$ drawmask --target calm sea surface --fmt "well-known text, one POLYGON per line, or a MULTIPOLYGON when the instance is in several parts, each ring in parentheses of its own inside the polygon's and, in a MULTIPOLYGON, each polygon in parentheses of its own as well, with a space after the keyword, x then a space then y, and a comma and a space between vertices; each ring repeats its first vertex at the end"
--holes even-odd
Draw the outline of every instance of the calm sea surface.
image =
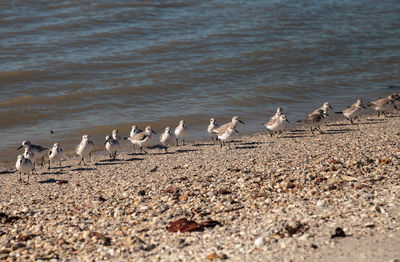
POLYGON ((400 85, 400 0, 304 1, 254 1, 206 1, 190 0, 136 1, 118 0, 96 1, 25 0, 21 1, 0 1, 0 161, 15 159, 18 153, 16 149, 25 138, 48 147, 57 140, 68 150, 72 150, 79 142, 82 134, 88 134, 101 146, 105 135, 117 127, 123 135, 127 135, 133 122, 141 127, 150 124, 159 132, 167 125, 175 127, 180 119, 186 119, 191 132, 189 136, 192 140, 205 137, 209 118, 216 117, 219 122, 229 121, 233 115, 239 115, 248 124, 240 129, 245 132, 262 130, 260 123, 272 114, 277 106, 282 106, 292 121, 301 118, 304 114, 328 100, 338 110, 360 98, 368 100, 391 93, 388 85, 400 85))

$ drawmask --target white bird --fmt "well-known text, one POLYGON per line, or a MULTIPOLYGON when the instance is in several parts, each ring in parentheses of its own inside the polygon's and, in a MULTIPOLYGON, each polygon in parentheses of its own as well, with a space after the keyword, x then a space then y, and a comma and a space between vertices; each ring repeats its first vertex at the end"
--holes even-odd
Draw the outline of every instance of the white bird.
POLYGON ((184 140, 187 134, 187 128, 185 124, 185 120, 182 120, 178 123, 180 124, 176 127, 174 132, 176 137, 176 145, 179 145, 179 140, 180 138, 183 142, 183 145, 185 145, 184 140))
POLYGON ((136 125, 132 125, 132 127, 130 133, 130 137, 132 137, 137 134, 143 132, 142 130, 138 129, 136 125))
POLYGON ((28 181, 29 179, 29 175, 33 170, 33 165, 31 160, 27 159, 22 155, 18 155, 18 157, 16 163, 16 168, 19 172, 20 173, 20 177, 19 181, 22 181, 22 173, 27 174, 28 176, 28 181))
POLYGON ((62 158, 64 155, 63 151, 59 143, 54 143, 52 149, 51 148, 48 152, 49 157, 48 168, 50 171, 50 167, 51 161, 59 161, 59 165, 61 168, 61 162, 62 158))
POLYGON ((362 100, 360 99, 357 100, 357 101, 346 109, 340 112, 334 112, 337 114, 343 114, 346 118, 348 120, 353 124, 353 118, 354 120, 358 118, 358 113, 361 109, 362 108, 366 109, 366 108, 363 104, 362 100))
POLYGON ((278 117, 276 117, 276 114, 270 118, 268 122, 262 124, 267 128, 267 130, 270 134, 271 138, 272 137, 274 132, 280 132, 284 129, 285 125, 285 121, 286 122, 290 123, 285 114, 282 114, 278 117))
POLYGON ((234 131, 235 132, 239 133, 235 128, 233 125, 229 125, 222 133, 222 131, 217 134, 218 139, 220 142, 220 143, 221 148, 232 135, 234 131))
POLYGON ((118 140, 114 138, 114 131, 112 136, 107 135, 105 138, 105 144, 104 142, 105 147, 109 154, 110 155, 110 159, 112 158, 114 161, 117 155, 117 151, 119 150, 119 142, 118 140))
POLYGON ((236 130, 237 127, 239 123, 245 124, 244 123, 244 122, 240 120, 238 116, 234 116, 232 119, 232 121, 221 126, 212 130, 212 132, 218 135, 223 134, 224 134, 226 130, 230 127, 234 130, 232 131, 236 130))
POLYGON ((24 140, 21 146, 16 149, 18 150, 23 147, 24 147, 26 151, 27 147, 29 150, 33 152, 34 156, 35 157, 34 162, 36 162, 40 159, 42 160, 41 165, 42 166, 43 166, 44 156, 46 154, 47 150, 47 148, 45 148, 39 145, 34 145, 28 140, 24 140))
MULTIPOLYGON (((143 132, 136 134, 132 137, 128 137, 127 139, 133 144, 139 146, 140 150, 140 154, 141 153, 143 152, 143 147, 145 147, 149 145, 150 144, 152 135, 156 133, 153 131, 151 126, 147 126, 144 132, 143 132)), ((146 154, 147 152, 144 151, 146 154)))
POLYGON ((171 132, 171 128, 170 127, 166 127, 164 132, 162 133, 160 137, 160 142, 165 146, 165 150, 167 153, 167 149, 169 145, 174 145, 172 144, 176 143, 176 139, 175 134, 171 132))
POLYGON ((79 165, 83 162, 85 166, 86 164, 84 160, 84 157, 88 157, 87 156, 91 157, 92 149, 93 151, 94 144, 90 139, 89 135, 83 135, 80 143, 76 148, 76 152, 81 158, 80 162, 77 164, 79 165))
POLYGON ((214 142, 214 136, 216 141, 217 139, 217 138, 213 132, 213 130, 219 127, 219 124, 216 123, 216 119, 214 118, 210 118, 210 123, 207 130, 210 135, 213 142, 214 142))

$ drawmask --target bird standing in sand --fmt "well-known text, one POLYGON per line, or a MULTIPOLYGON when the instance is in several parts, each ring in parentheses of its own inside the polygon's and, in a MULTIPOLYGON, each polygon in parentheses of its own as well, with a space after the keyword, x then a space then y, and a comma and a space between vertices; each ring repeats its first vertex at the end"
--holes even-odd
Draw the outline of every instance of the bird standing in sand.
POLYGON ((164 132, 162 133, 160 137, 160 141, 163 146, 165 146, 165 152, 167 152, 167 150, 168 146, 173 145, 175 142, 176 144, 176 139, 175 134, 171 132, 171 128, 170 127, 166 127, 164 132))
POLYGON ((314 130, 318 130, 320 133, 324 133, 323 132, 320 128, 321 123, 325 116, 324 111, 321 109, 320 109, 314 114, 309 114, 305 119, 301 120, 298 121, 310 127, 310 129, 313 135, 314 135, 314 130), (314 128, 315 127, 317 128, 314 128))
POLYGON ((90 139, 89 135, 83 135, 80 143, 76 148, 76 152, 81 158, 79 163, 77 164, 79 165, 83 162, 84 165, 86 165, 84 158, 85 157, 89 156, 91 159, 91 155, 94 145, 94 144, 90 139))
POLYGON ((210 123, 207 129, 207 131, 210 135, 213 143, 214 142, 214 137, 216 142, 217 141, 217 137, 213 132, 213 130, 219 127, 219 123, 218 125, 215 118, 210 118, 210 123))
POLYGON ((179 143, 179 139, 183 140, 182 141, 182 145, 185 145, 184 138, 186 137, 187 133, 187 128, 185 122, 185 120, 182 120, 178 123, 180 124, 176 127, 174 132, 176 137, 176 144, 178 147, 179 143))
POLYGON ((49 157, 48 168, 50 171, 50 167, 51 161, 59 161, 59 165, 61 168, 61 161, 64 154, 62 149, 59 143, 54 143, 52 149, 51 148, 48 152, 49 157))
POLYGON ((392 94, 386 97, 378 99, 379 100, 371 101, 368 105, 368 106, 373 108, 374 109, 378 112, 378 118, 382 113, 386 118, 387 116, 385 111, 389 110, 394 107, 396 110, 398 109, 396 105, 395 106, 395 101, 398 100, 398 97, 392 94))
POLYGON ((34 161, 35 163, 39 160, 41 159, 41 166, 43 166, 44 158, 48 148, 45 148, 39 145, 35 145, 33 144, 28 140, 24 140, 21 145, 21 146, 16 149, 18 150, 23 147, 25 148, 25 152, 28 148, 28 151, 32 151, 32 152, 34 156, 34 161))
POLYGON ((140 150, 140 153, 144 152, 147 153, 147 152, 143 150, 143 147, 145 147, 149 145, 150 144, 152 135, 156 133, 153 131, 151 126, 147 126, 144 132, 143 132, 136 134, 132 137, 128 137, 127 139, 133 144, 139 146, 140 150))
POLYGON ((22 181, 22 173, 27 174, 28 176, 28 182, 29 180, 29 175, 33 170, 33 164, 31 160, 27 159, 22 155, 18 155, 18 157, 16 163, 16 169, 19 171, 20 175, 19 181, 22 181))
POLYGON ((357 100, 357 101, 346 109, 340 112, 334 112, 337 114, 343 114, 346 118, 348 120, 352 123, 350 124, 354 124, 353 120, 359 119, 358 118, 358 114, 361 109, 361 108, 366 109, 366 108, 363 104, 362 100, 360 99, 357 100))
POLYGON ((290 123, 285 114, 282 114, 278 117, 276 117, 276 114, 270 118, 268 122, 262 124, 267 128, 267 130, 271 137, 272 137, 275 132, 282 132, 283 128, 284 130, 285 124, 286 122, 290 123))
POLYGON ((105 147, 109 154, 111 160, 112 158, 114 161, 117 155, 117 151, 119 150, 119 141, 113 137, 118 137, 113 135, 111 136, 107 135, 105 138, 105 144, 104 142, 105 147))

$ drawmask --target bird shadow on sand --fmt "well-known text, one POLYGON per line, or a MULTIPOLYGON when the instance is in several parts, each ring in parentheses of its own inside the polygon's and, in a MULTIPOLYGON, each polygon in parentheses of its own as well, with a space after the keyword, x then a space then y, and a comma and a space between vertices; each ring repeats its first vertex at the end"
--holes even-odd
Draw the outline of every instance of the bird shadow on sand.
POLYGON ((43 184, 56 183, 61 180, 51 178, 51 179, 44 180, 38 181, 39 184, 43 184))
POLYGON ((252 146, 264 144, 263 142, 254 141, 252 142, 245 142, 238 144, 241 146, 252 146))
POLYGON ((51 172, 52 171, 47 171, 40 174, 43 175, 58 175, 65 174, 65 173, 61 171, 57 171, 51 172))
POLYGON ((5 171, 0 171, 0 175, 5 174, 12 174, 16 172, 15 170, 3 170, 5 171))
POLYGON ((73 169, 70 171, 89 171, 96 170, 96 168, 86 167, 80 167, 78 168, 73 169))
POLYGON ((327 124, 324 126, 331 127, 340 127, 345 126, 349 126, 353 125, 349 122, 350 123, 337 123, 327 124))
POLYGON ((321 133, 322 135, 326 134, 324 135, 340 134, 351 132, 356 130, 352 129, 346 128, 348 129, 330 129, 326 130, 321 133))
POLYGON ((250 149, 259 148, 257 146, 235 146, 234 149, 250 149))
POLYGON ((124 161, 130 162, 133 161, 137 161, 144 160, 144 158, 138 158, 132 157, 134 158, 125 159, 124 161))
POLYGON ((217 144, 214 143, 198 143, 191 145, 195 147, 208 146, 212 146, 217 144))

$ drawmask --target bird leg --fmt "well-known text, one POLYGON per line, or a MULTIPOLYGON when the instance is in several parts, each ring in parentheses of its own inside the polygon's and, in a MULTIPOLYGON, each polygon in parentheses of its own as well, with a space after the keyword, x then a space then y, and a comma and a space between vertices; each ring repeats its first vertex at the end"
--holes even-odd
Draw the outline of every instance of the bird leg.
POLYGON ((314 132, 312 127, 310 127, 310 129, 313 135, 314 135, 314 132))
POLYGON ((50 167, 50 162, 51 162, 49 158, 48 165, 48 170, 52 169, 50 167))

